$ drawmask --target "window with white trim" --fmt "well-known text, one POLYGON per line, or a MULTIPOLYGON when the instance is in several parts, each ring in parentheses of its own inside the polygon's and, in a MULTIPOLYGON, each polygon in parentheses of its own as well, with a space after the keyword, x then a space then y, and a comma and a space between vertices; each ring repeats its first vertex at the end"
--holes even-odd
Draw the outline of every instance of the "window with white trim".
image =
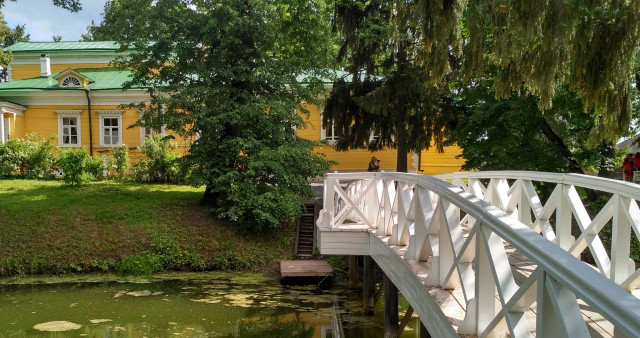
POLYGON ((100 122, 100 146, 105 147, 109 147, 116 146, 122 143, 122 134, 123 130, 122 121, 122 110, 105 110, 103 111, 98 111, 100 122))
MULTIPOLYGON (((164 125, 159 128, 157 128, 146 126, 141 126, 140 129, 140 137, 141 135, 140 145, 144 145, 144 142, 147 137, 152 137, 153 135, 160 134, 164 136, 166 135, 165 125, 164 127, 164 125)), ((149 119, 145 119, 145 124, 146 124, 150 123, 149 119)), ((143 118, 143 114, 141 112, 140 114, 140 120, 144 119, 143 118)))
POLYGON ((55 112, 58 114, 58 132, 59 146, 64 147, 81 147, 81 110, 60 110, 55 112))
POLYGON ((334 144, 338 141, 339 137, 336 130, 334 122, 332 120, 330 126, 326 129, 324 123, 322 123, 323 119, 322 113, 321 116, 321 122, 322 126, 321 131, 321 140, 327 140, 330 144, 334 144))
POLYGON ((77 77, 73 76, 66 76, 61 82, 60 87, 65 88, 69 88, 82 87, 82 82, 77 77))

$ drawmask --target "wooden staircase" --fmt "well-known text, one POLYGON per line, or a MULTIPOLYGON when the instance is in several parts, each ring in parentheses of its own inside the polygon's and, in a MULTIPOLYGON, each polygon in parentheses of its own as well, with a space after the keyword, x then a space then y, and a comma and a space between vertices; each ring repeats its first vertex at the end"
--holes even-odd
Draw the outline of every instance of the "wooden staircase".
POLYGON ((319 206, 314 203, 305 203, 302 215, 297 222, 297 230, 295 246, 295 255, 300 256, 309 257, 314 255, 315 233, 315 224, 319 211, 319 206))

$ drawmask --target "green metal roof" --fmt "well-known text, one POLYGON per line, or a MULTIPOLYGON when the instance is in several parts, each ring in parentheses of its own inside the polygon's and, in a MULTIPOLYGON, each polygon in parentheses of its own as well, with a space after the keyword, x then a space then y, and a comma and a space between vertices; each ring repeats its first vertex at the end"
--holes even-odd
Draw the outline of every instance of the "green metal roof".
POLYGON ((19 52, 40 52, 63 51, 98 51, 111 50, 115 51, 119 49, 120 45, 113 41, 70 41, 66 42, 19 42, 6 48, 14 53, 19 52))
POLYGON ((52 77, 58 74, 55 74, 51 77, 44 78, 40 77, 19 80, 0 83, 0 96, 3 91, 13 91, 17 90, 26 91, 57 90, 83 90, 85 89, 98 90, 121 89, 126 81, 130 80, 133 73, 130 70, 118 68, 78 68, 73 70, 83 76, 94 81, 85 87, 67 88, 58 88, 58 81, 52 77))

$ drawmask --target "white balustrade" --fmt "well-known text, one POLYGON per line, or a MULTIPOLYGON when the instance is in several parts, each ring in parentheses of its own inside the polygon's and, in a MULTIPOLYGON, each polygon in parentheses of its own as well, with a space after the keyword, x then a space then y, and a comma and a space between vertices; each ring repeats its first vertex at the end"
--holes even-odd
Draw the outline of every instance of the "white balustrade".
POLYGON ((388 244, 405 247, 404 260, 431 261, 431 268, 426 280, 427 285, 448 289, 462 288, 467 315, 458 327, 458 333, 485 336, 504 330, 512 337, 530 337, 533 331, 539 337, 562 336, 567 337, 590 336, 580 307, 587 306, 615 326, 615 334, 631 337, 640 334, 640 301, 631 294, 640 284, 640 273, 630 255, 630 243, 640 238, 640 211, 636 201, 640 199, 640 188, 635 184, 581 175, 507 171, 445 174, 436 177, 398 173, 341 173, 327 174, 325 181, 324 208, 317 223, 321 231, 340 231, 359 227, 364 231, 388 239, 388 244), (590 217, 579 195, 581 187, 611 194, 609 200, 597 215, 590 217), (508 256, 513 249, 530 261, 533 270, 524 280, 516 281, 508 256), (555 186, 549 198, 543 203, 535 189, 536 182, 555 186), (599 235, 605 226, 611 226, 611 249, 607 249, 599 235), (587 247, 594 259, 596 268, 578 259, 587 247), (535 328, 524 314, 535 305, 535 328))

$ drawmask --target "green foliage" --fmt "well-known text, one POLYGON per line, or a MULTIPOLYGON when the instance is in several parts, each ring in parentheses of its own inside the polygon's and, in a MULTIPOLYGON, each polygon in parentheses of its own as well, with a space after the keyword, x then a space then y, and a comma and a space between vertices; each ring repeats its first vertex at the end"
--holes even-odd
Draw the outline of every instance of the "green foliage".
POLYGON ((22 177, 33 178, 49 178, 53 176, 51 168, 55 162, 55 157, 52 152, 54 147, 50 139, 43 139, 39 134, 31 134, 25 139, 12 139, 0 146, 0 175, 5 177, 14 175, 16 173, 22 177))
POLYGON ((206 267, 205 262, 195 253, 193 251, 182 248, 180 244, 173 238, 167 235, 157 236, 153 241, 151 247, 151 252, 157 256, 161 265, 164 270, 171 270, 175 271, 179 270, 186 271, 203 271, 206 267))
MULTIPOLYGON (((438 151, 442 151, 444 129, 451 103, 448 87, 433 85, 449 69, 447 37, 430 41, 430 52, 429 60, 433 61, 435 56, 441 64, 425 67, 422 57, 426 46, 413 42, 423 40, 423 34, 432 34, 423 31, 417 21, 412 21, 411 15, 425 9, 417 2, 375 0, 366 2, 336 1, 336 25, 344 38, 339 58, 346 61, 350 78, 336 80, 323 113, 323 125, 326 129, 333 124, 339 137, 336 146, 337 150, 365 148, 371 151, 397 147, 397 171, 406 172, 408 168, 407 153, 412 150, 418 152, 430 148, 433 143, 438 151)), ((438 13, 438 7, 430 8, 424 14, 440 16, 434 13, 446 14, 447 10, 438 13)), ((445 26, 453 25, 451 21, 432 19, 445 26)))
POLYGON ((267 228, 290 220, 301 195, 311 194, 306 178, 320 176, 330 168, 324 158, 313 153, 313 143, 297 137, 295 127, 302 127, 303 121, 296 113, 302 102, 315 102, 324 87, 319 75, 327 75, 324 66, 328 63, 330 30, 328 18, 331 12, 324 2, 293 0, 270 2, 259 0, 238 1, 230 0, 217 1, 207 0, 195 2, 191 8, 175 0, 136 1, 138 8, 131 8, 123 2, 111 2, 112 8, 121 15, 105 14, 105 18, 113 18, 118 30, 128 26, 126 34, 117 37, 123 48, 132 50, 118 64, 133 70, 135 75, 129 84, 160 89, 172 95, 157 95, 152 89, 151 104, 137 107, 144 113, 141 120, 155 128, 162 126, 193 142, 186 157, 186 163, 192 172, 190 182, 195 185, 206 185, 207 189, 203 200, 232 220, 246 220, 244 224, 267 228), (284 207, 273 209, 245 210, 263 202, 275 205, 275 201, 282 202, 284 207), (254 194, 248 202, 238 205, 238 201, 249 193, 241 190, 251 187, 254 194), (305 23, 305 30, 300 29, 300 23, 305 23))
POLYGON ((464 170, 523 170, 561 172, 582 172, 583 168, 593 170, 599 167, 603 155, 596 149, 589 149, 586 142, 594 123, 593 117, 583 111, 582 101, 572 92, 564 89, 557 92, 553 110, 543 112, 538 108, 538 98, 513 95, 507 99, 497 99, 491 91, 491 84, 483 81, 474 86, 459 88, 459 105, 463 107, 457 121, 447 134, 447 143, 459 145, 463 149, 462 156, 465 160, 464 170))
POLYGON ((150 275, 157 272, 163 271, 161 259, 157 254, 146 252, 141 254, 128 257, 122 260, 116 267, 116 272, 120 275, 150 275))
POLYGON ((113 170, 119 179, 125 178, 129 167, 129 148, 125 145, 119 145, 114 147, 110 148, 110 152, 113 160, 112 162, 113 170))
MULTIPOLYGON (((30 38, 29 34, 25 34, 25 27, 23 24, 22 26, 18 25, 13 29, 9 28, 6 21, 4 20, 4 16, 0 11, 0 65, 3 68, 1 74, 2 81, 6 81, 7 74, 6 70, 9 64, 13 59, 12 52, 3 50, 5 48, 12 45, 17 42, 28 41, 30 38)), ((2 2, 0 0, 0 6, 2 6, 2 2)))
POLYGON ((176 150, 177 147, 175 143, 168 139, 163 138, 160 134, 155 134, 151 137, 145 138, 144 145, 138 147, 138 151, 147 158, 133 164, 132 169, 132 174, 135 180, 143 182, 166 183, 184 183, 186 180, 185 170, 181 167, 180 157, 176 150))
POLYGON ((87 171, 87 164, 91 161, 86 148, 83 148, 78 150, 65 150, 60 154, 58 162, 60 167, 64 172, 64 176, 63 179, 66 184, 75 185, 80 185, 85 184, 95 178, 87 171))
POLYGON ((344 256, 333 255, 326 258, 328 262, 336 273, 340 273, 344 274, 348 272, 348 261, 346 257, 344 256))
POLYGON ((94 157, 87 157, 85 165, 85 171, 91 175, 94 179, 99 180, 103 180, 105 177, 105 173, 108 169, 108 164, 105 159, 97 155, 92 156, 94 157))

